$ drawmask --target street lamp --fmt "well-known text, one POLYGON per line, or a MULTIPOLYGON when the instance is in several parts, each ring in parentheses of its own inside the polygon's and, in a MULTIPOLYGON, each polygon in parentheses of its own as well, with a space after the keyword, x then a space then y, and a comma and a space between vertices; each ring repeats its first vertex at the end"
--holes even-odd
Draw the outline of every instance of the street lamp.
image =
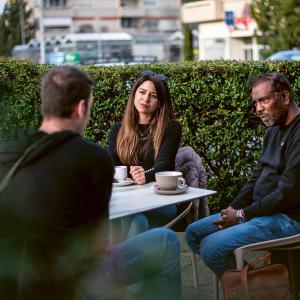
POLYGON ((235 21, 234 19, 234 15, 233 11, 225 11, 225 15, 224 20, 227 26, 228 30, 228 35, 225 41, 225 53, 224 58, 226 59, 230 59, 231 57, 231 32, 234 28, 235 21))
POLYGON ((25 43, 25 28, 24 13, 23 0, 20 0, 19 5, 20 22, 21 36, 21 44, 24 45, 25 43))
POLYGON ((40 63, 43 64, 45 63, 45 48, 44 35, 44 31, 43 14, 43 0, 39 0, 40 13, 39 14, 39 21, 40 39, 40 63))
POLYGON ((99 33, 99 37, 97 40, 97 53, 98 59, 102 59, 103 57, 103 46, 101 32, 101 18, 100 9, 98 5, 100 1, 95 0, 93 1, 95 14, 96 28, 96 32, 99 33))

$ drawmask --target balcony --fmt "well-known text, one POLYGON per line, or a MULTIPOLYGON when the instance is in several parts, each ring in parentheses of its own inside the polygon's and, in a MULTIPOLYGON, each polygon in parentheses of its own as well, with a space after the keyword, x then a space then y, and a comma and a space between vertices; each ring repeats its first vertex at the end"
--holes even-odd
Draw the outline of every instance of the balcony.
POLYGON ((222 20, 224 17, 223 5, 223 1, 217 0, 207 0, 205 1, 196 1, 183 4, 182 9, 182 22, 185 23, 199 23, 213 21, 222 20))
POLYGON ((173 7, 164 7, 148 9, 143 7, 139 7, 129 6, 128 7, 124 7, 120 8, 119 13, 119 17, 145 17, 145 16, 149 17, 153 17, 164 18, 162 17, 171 18, 178 18, 180 17, 179 13, 179 9, 173 7))
POLYGON ((72 12, 71 8, 66 6, 67 7, 62 7, 58 9, 50 8, 44 8, 43 13, 44 13, 44 17, 70 17, 72 16, 72 12))
POLYGON ((72 8, 72 16, 75 17, 90 17, 94 18, 95 15, 101 16, 102 18, 109 17, 115 17, 117 13, 117 10, 114 8, 100 7, 102 6, 95 7, 94 5, 90 4, 87 3, 86 5, 84 4, 80 5, 82 4, 74 5, 72 8))
POLYGON ((178 5, 174 4, 172 0, 166 1, 161 1, 161 3, 157 0, 147 1, 127 0, 125 5, 121 5, 118 10, 119 17, 142 17, 146 16, 155 17, 163 17, 180 18, 180 9, 178 5))

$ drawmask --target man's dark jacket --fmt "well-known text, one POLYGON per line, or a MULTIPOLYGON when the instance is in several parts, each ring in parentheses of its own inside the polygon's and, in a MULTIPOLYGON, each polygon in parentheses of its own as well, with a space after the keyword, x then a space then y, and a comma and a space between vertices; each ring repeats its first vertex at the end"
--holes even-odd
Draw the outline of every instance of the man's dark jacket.
POLYGON ((0 181, 29 146, 35 143, 35 147, 24 160, 6 188, 0 193, 0 299, 8 300, 59 299, 73 299, 78 278, 85 273, 105 248, 107 240, 108 201, 110 197, 113 174, 113 169, 111 161, 105 150, 81 137, 79 134, 69 131, 47 134, 32 128, 31 130, 22 130, 2 141, 0 145, 0 181), (96 236, 100 240, 95 242, 96 236))

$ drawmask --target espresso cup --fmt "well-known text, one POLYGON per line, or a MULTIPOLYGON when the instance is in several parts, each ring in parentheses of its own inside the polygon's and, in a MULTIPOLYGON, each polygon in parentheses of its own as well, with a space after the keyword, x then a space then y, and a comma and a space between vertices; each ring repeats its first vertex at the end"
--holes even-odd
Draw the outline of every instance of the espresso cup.
POLYGON ((115 166, 114 169, 114 180, 115 178, 118 182, 123 181, 127 179, 127 166, 115 166))
POLYGON ((182 174, 181 172, 173 171, 163 171, 165 172, 161 172, 155 173, 155 178, 158 185, 161 190, 171 190, 182 189, 184 188, 186 183, 184 177, 183 179, 182 174))

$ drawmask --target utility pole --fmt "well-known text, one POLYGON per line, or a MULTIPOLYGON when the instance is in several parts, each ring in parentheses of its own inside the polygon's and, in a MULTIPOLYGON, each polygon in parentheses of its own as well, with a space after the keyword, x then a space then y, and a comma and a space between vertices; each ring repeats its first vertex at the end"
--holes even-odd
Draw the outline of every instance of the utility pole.
POLYGON ((21 44, 25 44, 26 43, 25 38, 25 28, 24 13, 23 0, 20 0, 19 5, 20 22, 21 39, 21 44))
POLYGON ((95 29, 98 34, 99 32, 99 39, 97 39, 97 53, 98 59, 103 59, 103 46, 101 34, 101 17, 99 5, 100 1, 94 0, 93 2, 94 6, 95 16, 95 29))
POLYGON ((39 0, 40 13, 39 16, 39 21, 40 39, 40 63, 43 64, 45 63, 45 49, 44 32, 43 14, 43 0, 39 0))
POLYGON ((228 34, 226 38, 225 39, 225 53, 224 58, 226 59, 230 59, 232 56, 231 50, 232 52, 231 45, 231 32, 234 28, 235 20, 233 11, 225 11, 225 22, 227 26, 228 30, 228 34))

